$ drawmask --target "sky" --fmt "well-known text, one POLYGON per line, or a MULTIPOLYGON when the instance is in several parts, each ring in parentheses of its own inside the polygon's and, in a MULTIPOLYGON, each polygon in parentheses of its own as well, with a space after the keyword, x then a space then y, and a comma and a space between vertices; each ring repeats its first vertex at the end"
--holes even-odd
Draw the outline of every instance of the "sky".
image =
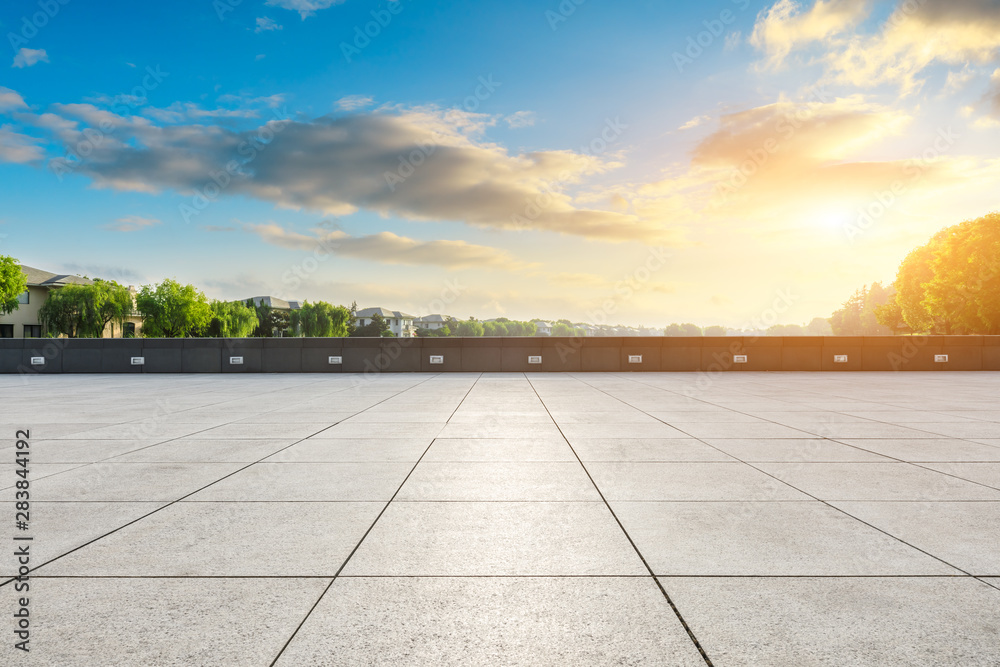
POLYGON ((404 0, 181 0, 169 3, 65 0, 12 1, 0 9, 0 253, 35 267, 140 285, 171 278, 196 285, 213 299, 262 296, 477 318, 552 319, 661 327, 678 320, 751 329, 755 323, 804 323, 829 314, 863 284, 891 282, 901 259, 939 229, 1000 209, 1000 0, 657 1, 545 0, 488 3, 404 0))

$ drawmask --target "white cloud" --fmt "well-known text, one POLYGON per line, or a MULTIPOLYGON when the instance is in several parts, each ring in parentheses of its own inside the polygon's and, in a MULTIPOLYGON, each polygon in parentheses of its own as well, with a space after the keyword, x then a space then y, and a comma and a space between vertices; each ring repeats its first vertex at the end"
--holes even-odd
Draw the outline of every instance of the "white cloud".
POLYGON ((505 117, 504 119, 510 128, 515 129, 525 127, 534 126, 536 118, 534 113, 530 111, 519 111, 505 117))
POLYGON ((120 218, 113 223, 103 226, 102 228, 110 231, 127 232, 139 231, 145 229, 161 224, 161 220, 132 215, 120 218))
POLYGON ((278 7, 299 12, 303 20, 312 15, 317 11, 329 8, 329 7, 343 3, 346 0, 267 0, 266 5, 278 7))
POLYGON ((18 133, 11 125, 2 125, 0 129, 0 162, 19 163, 29 163, 41 160, 44 153, 38 144, 39 139, 18 133))
POLYGON ((482 268, 515 269, 521 268, 526 265, 510 257, 507 253, 490 247, 452 240, 419 241, 389 232, 382 232, 365 236, 353 236, 340 230, 314 229, 312 235, 294 232, 273 223, 244 225, 245 230, 255 234, 269 244, 285 248, 310 252, 322 252, 386 264, 419 265, 432 265, 452 269, 482 268))
POLYGON ((21 68, 30 67, 40 62, 49 62, 48 56, 46 50, 42 49, 30 49, 23 46, 16 54, 14 58, 12 67, 17 68, 21 68))
POLYGON ((260 33, 268 31, 275 31, 282 30, 284 27, 269 17, 258 17, 256 20, 256 26, 254 32, 259 34, 260 33))
POLYGON ((711 120, 711 116, 707 115, 702 115, 693 118, 682 125, 678 129, 682 131, 690 129, 697 127, 710 120, 711 120))
POLYGON ((28 108, 20 94, 13 90, 0 86, 0 111, 7 111, 28 108))
POLYGON ((349 95, 341 98, 334 103, 334 107, 340 110, 349 111, 353 111, 367 107, 373 103, 373 99, 371 96, 359 95, 349 95))

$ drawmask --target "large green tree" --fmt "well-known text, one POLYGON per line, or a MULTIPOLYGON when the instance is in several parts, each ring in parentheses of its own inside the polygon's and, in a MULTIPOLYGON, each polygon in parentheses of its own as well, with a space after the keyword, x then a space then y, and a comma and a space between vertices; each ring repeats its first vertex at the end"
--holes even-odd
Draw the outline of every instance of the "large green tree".
POLYGON ((351 312, 345 306, 335 306, 322 301, 311 303, 305 302, 299 310, 293 312, 291 318, 291 325, 298 335, 309 337, 345 337, 349 334, 348 323, 351 319, 351 312))
POLYGON ((451 327, 453 335, 461 337, 480 337, 484 335, 484 324, 471 317, 467 320, 461 321, 456 321, 451 327))
POLYGON ((924 284, 925 294, 921 303, 931 317, 943 321, 949 331, 964 334, 1000 334, 1000 213, 994 213, 947 228, 935 246, 930 264, 932 278, 924 284))
POLYGON ((240 338, 249 337, 259 325, 257 313, 255 308, 241 301, 231 302, 215 301, 210 304, 212 317, 204 332, 207 337, 226 338, 240 338))
POLYGON ((19 308, 19 296, 27 290, 27 278, 21 269, 18 260, 7 256, 0 256, 0 314, 8 314, 19 308))
MULTIPOLYGON (((39 317, 47 333, 54 335, 65 335, 72 338, 102 338, 110 323, 118 326, 118 332, 123 332, 125 323, 133 311, 132 295, 129 289, 113 281, 95 280, 92 284, 86 285, 70 284, 60 288, 51 290, 45 302, 39 310, 39 317)), ((114 328, 110 333, 114 336, 114 328)))
POLYGON ((901 317, 910 329, 916 332, 947 333, 948 328, 943 319, 935 318, 927 309, 923 302, 926 297, 926 286, 934 277, 932 262, 936 251, 945 238, 947 229, 935 234, 928 243, 911 251, 903 260, 898 270, 894 285, 896 290, 895 301, 899 305, 901 317))
POLYGON ((136 299, 136 306, 143 320, 143 337, 183 337, 196 335, 204 330, 212 320, 213 314, 206 296, 192 285, 182 285, 172 279, 166 279, 161 284, 143 286, 136 299))

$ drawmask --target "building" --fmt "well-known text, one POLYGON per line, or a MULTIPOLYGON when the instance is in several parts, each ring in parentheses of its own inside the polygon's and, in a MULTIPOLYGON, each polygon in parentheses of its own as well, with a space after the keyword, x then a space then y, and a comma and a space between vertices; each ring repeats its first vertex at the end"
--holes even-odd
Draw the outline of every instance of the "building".
POLYGON ((453 317, 439 314, 432 314, 416 318, 413 323, 414 327, 419 329, 421 328, 436 331, 448 325, 449 321, 454 319, 453 317))
POLYGON ((531 320, 536 325, 537 329, 537 335, 542 336, 551 336, 552 330, 552 324, 548 322, 541 320, 531 320))
MULTIPOLYGON (((82 285, 94 284, 92 280, 75 275, 57 274, 21 264, 21 270, 27 277, 28 289, 20 296, 18 309, 6 315, 0 315, 0 338, 40 338, 43 334, 39 312, 52 290, 71 284, 82 285)), ((132 337, 141 329, 141 320, 135 311, 126 323, 124 331, 120 330, 116 331, 113 322, 104 332, 104 337, 132 337)), ((130 290, 133 294, 133 303, 135 298, 135 289, 130 286, 130 290)))
MULTIPOLYGON (((287 301, 276 297, 268 296, 257 296, 242 300, 244 303, 251 302, 256 309, 265 306, 271 309, 272 313, 282 313, 288 316, 290 321, 292 312, 302 309, 300 301, 287 301)), ((272 336, 277 337, 282 337, 286 331, 283 325, 273 327, 272 336)))
POLYGON ((416 330, 414 324, 415 317, 398 311, 393 311, 378 307, 374 308, 368 308, 357 311, 354 315, 354 321, 357 326, 365 326, 371 322, 374 315, 379 314, 384 318, 389 326, 391 332, 398 337, 416 337, 416 330))

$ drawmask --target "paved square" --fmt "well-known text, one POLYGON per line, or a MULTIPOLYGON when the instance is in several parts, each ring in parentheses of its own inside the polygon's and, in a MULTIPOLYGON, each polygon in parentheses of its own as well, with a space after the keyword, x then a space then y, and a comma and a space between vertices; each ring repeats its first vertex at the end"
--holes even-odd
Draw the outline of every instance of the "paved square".
POLYGON ((736 373, 715 375, 677 373, 529 374, 1 376, 0 499, 9 512, 0 566, 1 665, 162 665, 557 665, 776 666, 841 665, 1000 666, 1000 373, 736 373), (30 429, 31 530, 15 531, 15 430, 30 429), (31 535, 30 592, 15 592, 14 536, 31 535), (18 597, 30 597, 30 654, 13 648, 18 597))

